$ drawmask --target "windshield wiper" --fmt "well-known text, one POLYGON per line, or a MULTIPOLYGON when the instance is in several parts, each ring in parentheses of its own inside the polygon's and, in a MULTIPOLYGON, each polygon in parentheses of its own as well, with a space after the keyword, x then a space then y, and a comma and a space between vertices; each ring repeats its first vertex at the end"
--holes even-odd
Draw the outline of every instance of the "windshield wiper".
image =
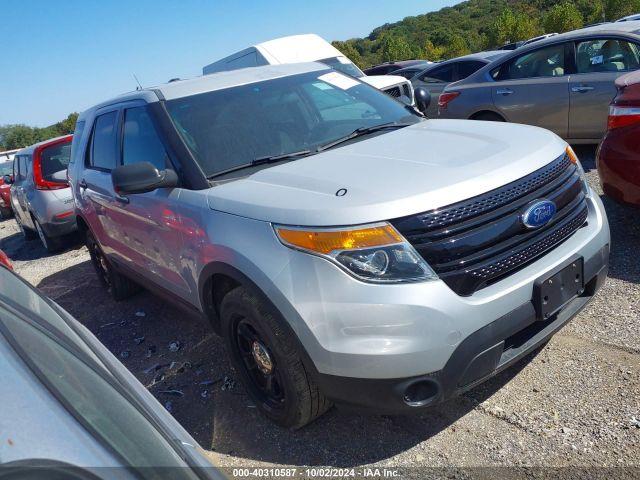
POLYGON ((226 174, 244 169, 266 164, 274 163, 282 161, 291 160, 314 153, 316 153, 308 149, 295 152, 268 156, 258 157, 251 161, 251 162, 235 166, 230 168, 216 173, 207 178, 210 179, 221 176, 226 174))
POLYGON ((358 137, 382 130, 392 128, 401 128, 412 125, 414 123, 402 123, 391 122, 367 127, 361 127, 356 129, 349 134, 327 143, 318 147, 317 150, 319 152, 323 151, 358 137))

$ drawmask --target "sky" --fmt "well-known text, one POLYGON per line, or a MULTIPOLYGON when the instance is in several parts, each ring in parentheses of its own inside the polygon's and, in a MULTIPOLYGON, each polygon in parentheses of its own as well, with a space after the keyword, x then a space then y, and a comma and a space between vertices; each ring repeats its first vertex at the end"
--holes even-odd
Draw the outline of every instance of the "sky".
POLYGON ((102 0, 0 0, 0 17, 3 27, 0 37, 0 125, 20 123, 43 127, 64 119, 70 112, 82 110, 116 95, 135 89, 134 73, 143 86, 155 85, 176 77, 187 78, 200 75, 203 66, 236 51, 262 41, 291 34, 316 33, 330 41, 366 36, 377 26, 458 3, 459 0, 238 0, 234 1, 222 0, 102 0))

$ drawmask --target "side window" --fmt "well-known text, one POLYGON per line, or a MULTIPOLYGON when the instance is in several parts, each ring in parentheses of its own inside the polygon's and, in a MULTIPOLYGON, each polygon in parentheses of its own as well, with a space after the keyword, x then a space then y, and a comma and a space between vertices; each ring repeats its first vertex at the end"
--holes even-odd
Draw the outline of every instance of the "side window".
POLYGON ((612 72, 636 70, 640 65, 640 51, 638 45, 623 40, 613 39, 596 39, 577 43, 576 48, 576 59, 577 73, 612 72))
POLYGON ((19 170, 18 177, 21 181, 22 180, 26 179, 27 171, 27 165, 26 159, 28 158, 24 155, 23 155, 19 157, 19 170))
POLYGON ((118 112, 114 111, 98 116, 96 119, 94 128, 89 162, 90 166, 98 169, 111 170, 116 167, 117 135, 117 122, 118 112))
POLYGON ((81 140, 85 125, 86 121, 81 121, 76 123, 75 131, 74 132, 71 147, 71 154, 69 164, 71 165, 75 163, 80 154, 79 149, 79 144, 81 140))
POLYGON ((152 163, 158 170, 162 170, 166 168, 168 161, 168 156, 152 122, 145 106, 126 109, 125 112, 123 142, 123 164, 126 165, 146 161, 152 163))
POLYGON ((478 61, 463 61, 458 63, 458 72, 457 79, 463 79, 474 73, 478 70, 486 65, 484 62, 478 61))
POLYGON ((443 82, 448 83, 454 81, 454 72, 455 64, 450 64, 429 71, 425 73, 418 79, 427 83, 439 83, 443 82))
POLYGON ((13 165, 13 175, 15 180, 18 180, 19 178, 19 162, 20 156, 14 156, 13 165))
POLYGON ((549 77, 563 76, 565 72, 565 44, 554 45, 524 54, 509 61, 491 72, 494 79, 499 80, 524 79, 526 78, 549 77))

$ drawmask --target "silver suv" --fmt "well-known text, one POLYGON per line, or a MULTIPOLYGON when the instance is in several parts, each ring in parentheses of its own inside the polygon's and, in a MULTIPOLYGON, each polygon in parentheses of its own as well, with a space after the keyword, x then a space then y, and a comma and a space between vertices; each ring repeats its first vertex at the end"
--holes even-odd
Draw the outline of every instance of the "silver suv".
POLYGON ((582 309, 606 280, 610 232, 601 202, 587 185, 579 162, 565 141, 545 130, 521 125, 429 119, 369 86, 317 63, 248 68, 136 91, 95 106, 79 116, 69 169, 78 220, 99 276, 116 299, 127 297, 141 284, 208 318, 225 340, 232 362, 260 410, 279 424, 293 428, 309 423, 335 403, 377 412, 401 413, 416 412, 479 384, 542 344, 582 309))
POLYGON ((51 253, 63 247, 66 237, 77 229, 72 195, 67 180, 67 166, 69 162, 72 135, 67 135, 38 143, 20 150, 14 156, 13 177, 4 176, 5 183, 11 183, 11 202, 16 221, 26 239, 39 237, 44 247, 51 253))

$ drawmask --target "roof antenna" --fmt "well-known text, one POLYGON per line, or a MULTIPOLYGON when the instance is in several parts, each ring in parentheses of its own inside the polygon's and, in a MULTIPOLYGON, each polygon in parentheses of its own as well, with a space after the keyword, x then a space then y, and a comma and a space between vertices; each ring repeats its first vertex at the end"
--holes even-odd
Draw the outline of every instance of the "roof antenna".
POLYGON ((141 90, 142 90, 142 87, 137 77, 134 72, 133 76, 137 84, 136 91, 141 90))

